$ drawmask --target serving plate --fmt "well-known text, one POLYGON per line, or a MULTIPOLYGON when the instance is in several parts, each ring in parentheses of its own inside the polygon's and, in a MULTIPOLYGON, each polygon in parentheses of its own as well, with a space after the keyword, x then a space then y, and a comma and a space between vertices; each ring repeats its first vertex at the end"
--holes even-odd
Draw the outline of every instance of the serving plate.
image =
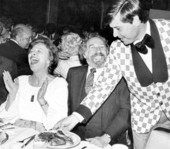
MULTIPOLYGON (((50 145, 51 144, 47 142, 47 143, 40 141, 38 141, 35 137, 34 145, 37 146, 35 145, 42 146, 46 146, 47 148, 54 149, 67 149, 72 148, 78 145, 79 145, 79 144, 81 141, 80 137, 76 134, 68 131, 64 131, 64 133, 66 136, 71 138, 72 139, 72 143, 66 142, 66 144, 62 145, 54 145, 56 146, 50 145)), ((50 132, 48 133, 53 132, 57 132, 53 130, 50 131, 44 131, 46 132, 50 132)))

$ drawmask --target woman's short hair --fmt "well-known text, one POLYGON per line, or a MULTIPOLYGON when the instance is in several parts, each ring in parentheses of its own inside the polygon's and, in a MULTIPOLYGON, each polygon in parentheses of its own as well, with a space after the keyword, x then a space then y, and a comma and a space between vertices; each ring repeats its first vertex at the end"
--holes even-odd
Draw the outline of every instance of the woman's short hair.
POLYGON ((42 37, 40 37, 38 38, 33 40, 31 44, 29 49, 30 49, 34 48, 32 47, 39 43, 43 43, 47 48, 48 50, 49 48, 49 56, 50 64, 48 68, 48 73, 53 75, 53 72, 56 67, 57 67, 59 58, 58 55, 58 50, 56 46, 54 45, 50 39, 42 37))
POLYGON ((61 43, 59 45, 59 49, 60 47, 61 51, 66 52, 70 55, 70 57, 74 55, 78 55, 82 41, 82 38, 76 33, 71 32, 63 35, 62 35, 61 39, 61 43))
POLYGON ((149 18, 149 8, 144 8, 145 4, 141 2, 139 1, 141 0, 119 0, 109 8, 108 11, 106 19, 106 22, 107 24, 111 22, 118 13, 120 13, 122 22, 127 22, 132 23, 133 21, 133 17, 136 15, 140 17, 138 18, 142 21, 141 22, 145 23, 149 18))

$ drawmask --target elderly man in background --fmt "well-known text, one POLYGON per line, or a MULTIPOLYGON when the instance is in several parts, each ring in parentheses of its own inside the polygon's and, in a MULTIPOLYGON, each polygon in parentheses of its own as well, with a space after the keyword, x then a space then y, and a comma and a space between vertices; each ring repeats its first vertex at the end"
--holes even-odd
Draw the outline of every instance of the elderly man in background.
MULTIPOLYGON (((115 89, 108 98, 108 99, 86 124, 80 124, 76 126, 72 131, 76 133, 82 138, 80 139, 85 139, 90 142, 98 146, 103 147, 109 144, 122 143, 127 144, 126 139, 126 131, 130 124, 130 95, 126 84, 124 79, 121 80, 115 89)), ((82 49, 82 53, 87 62, 88 66, 82 66, 71 68, 69 69, 67 77, 69 92, 68 107, 69 105, 69 115, 78 108, 80 104, 83 99, 88 93, 93 85, 93 82, 96 82, 103 69, 108 53, 109 48, 105 39, 98 35, 94 35, 84 41, 84 45, 82 49)))
POLYGON ((0 45, 0 55, 9 59, 13 61, 17 64, 18 74, 18 75, 31 74, 31 71, 28 64, 28 60, 27 56, 28 54, 26 50, 24 49, 27 49, 31 41, 32 34, 32 30, 27 26, 23 24, 17 24, 13 29, 11 33, 11 39, 6 42, 0 45))

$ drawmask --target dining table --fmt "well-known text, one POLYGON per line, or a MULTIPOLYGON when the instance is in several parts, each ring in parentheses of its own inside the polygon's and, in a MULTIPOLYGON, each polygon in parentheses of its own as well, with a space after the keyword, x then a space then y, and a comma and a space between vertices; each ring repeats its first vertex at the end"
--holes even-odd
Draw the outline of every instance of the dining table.
MULTIPOLYGON (((12 125, 2 130, 8 135, 8 140, 2 144, 0 145, 0 149, 49 149, 48 147, 37 145, 35 141, 33 140, 25 146, 24 145, 29 139, 24 140, 26 141, 22 141, 22 140, 31 136, 33 136, 39 134, 39 132, 31 128, 25 128, 12 125)), ((96 146, 86 141, 80 141, 81 142, 76 145, 70 149, 102 149, 102 148, 96 146)), ((103 149, 112 149, 111 145, 109 145, 104 148, 103 149)), ((56 149, 60 149, 58 148, 56 147, 56 149)))
MULTIPOLYGON (((5 129, 2 130, 8 135, 8 140, 2 144, 0 145, 0 149, 49 149, 51 148, 42 145, 38 145, 34 139, 32 140, 25 146, 24 145, 29 139, 24 140, 26 141, 21 141, 25 139, 25 138, 29 138, 31 136, 38 135, 39 133, 39 132, 31 128, 25 128, 12 125, 10 127, 10 124, 8 128, 7 126, 5 129)), ((81 141, 80 139, 80 142, 73 147, 70 148, 73 149, 127 149, 125 148, 116 147, 109 145, 105 146, 107 147, 102 148, 92 144, 91 143, 86 141, 81 141)), ((61 149, 57 147, 56 147, 52 148, 53 149, 61 149)), ((66 148, 61 148, 63 149, 65 149, 66 148)))

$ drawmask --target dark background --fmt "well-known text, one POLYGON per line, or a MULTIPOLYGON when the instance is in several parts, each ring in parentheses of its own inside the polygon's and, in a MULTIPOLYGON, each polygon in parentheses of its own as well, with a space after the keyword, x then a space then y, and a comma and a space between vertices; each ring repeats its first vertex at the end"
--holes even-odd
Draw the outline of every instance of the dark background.
MULTIPOLYGON (((59 30, 67 26, 72 27, 70 28, 86 29, 84 30, 93 29, 98 30, 103 28, 103 16, 109 6, 111 1, 117 1, 115 0, 0 0, 0 16, 4 16, 11 17, 14 21, 14 23, 26 23, 34 26, 43 25, 44 25, 49 22, 54 22, 57 26, 58 30, 59 30)), ((153 9, 170 10, 170 0, 142 0, 146 3, 151 4, 151 8, 153 9)))

